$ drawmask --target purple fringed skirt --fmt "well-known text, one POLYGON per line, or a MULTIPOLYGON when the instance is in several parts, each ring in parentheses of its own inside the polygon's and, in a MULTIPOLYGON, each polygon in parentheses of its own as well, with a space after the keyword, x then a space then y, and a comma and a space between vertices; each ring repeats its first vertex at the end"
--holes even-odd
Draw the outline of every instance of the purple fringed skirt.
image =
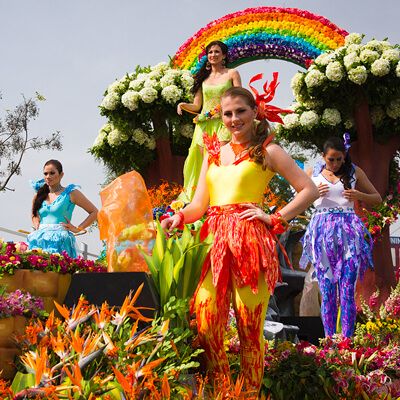
POLYGON ((368 267, 373 268, 372 253, 373 242, 369 232, 359 217, 353 212, 317 212, 312 217, 308 226, 305 234, 302 239, 303 248, 303 252, 299 263, 301 268, 305 268, 310 261, 313 264, 319 276, 323 275, 326 278, 335 283, 339 281, 344 270, 344 266, 352 259, 351 265, 358 269, 358 276, 362 279, 365 272, 368 267))

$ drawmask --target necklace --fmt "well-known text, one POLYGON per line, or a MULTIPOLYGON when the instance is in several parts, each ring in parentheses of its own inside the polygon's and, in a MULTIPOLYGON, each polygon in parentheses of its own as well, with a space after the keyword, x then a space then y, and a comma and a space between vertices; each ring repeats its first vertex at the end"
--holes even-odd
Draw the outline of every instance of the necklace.
POLYGON ((61 184, 57 184, 59 185, 53 189, 48 190, 51 192, 49 193, 56 193, 62 190, 63 188, 61 184))
POLYGON ((248 141, 241 143, 233 143, 232 141, 229 143, 235 155, 235 159, 236 158, 248 148, 248 143, 249 145, 250 141, 248 141))

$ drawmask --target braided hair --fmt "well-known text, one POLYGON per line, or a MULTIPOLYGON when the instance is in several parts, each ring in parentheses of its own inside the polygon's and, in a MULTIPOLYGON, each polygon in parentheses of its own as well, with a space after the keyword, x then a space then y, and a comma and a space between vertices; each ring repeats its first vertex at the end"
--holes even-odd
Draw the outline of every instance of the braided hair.
POLYGON ((340 180, 342 183, 345 189, 351 189, 351 185, 355 180, 354 176, 355 172, 353 162, 352 164, 351 158, 349 154, 346 150, 343 139, 339 137, 329 137, 325 142, 323 146, 323 152, 324 156, 330 148, 331 149, 341 152, 345 155, 344 162, 338 171, 333 174, 336 176, 340 176, 340 180))
MULTIPOLYGON (((207 69, 207 62, 205 62, 200 69, 194 76, 194 84, 192 90, 193 94, 195 95, 200 88, 201 90, 202 83, 207 79, 211 72, 211 69, 207 69)), ((224 43, 220 41, 216 40, 211 42, 207 45, 205 49, 206 54, 207 56, 212 46, 219 46, 222 52, 222 53, 225 57, 225 65, 229 64, 228 63, 228 46, 224 43)))
MULTIPOLYGON (((32 216, 37 217, 38 217, 38 211, 41 207, 43 203, 43 202, 47 197, 50 191, 49 186, 45 184, 38 190, 33 202, 32 211, 32 216)), ((60 175, 63 171, 62 164, 57 160, 49 160, 44 164, 44 168, 45 167, 49 165, 53 165, 56 168, 60 175)))

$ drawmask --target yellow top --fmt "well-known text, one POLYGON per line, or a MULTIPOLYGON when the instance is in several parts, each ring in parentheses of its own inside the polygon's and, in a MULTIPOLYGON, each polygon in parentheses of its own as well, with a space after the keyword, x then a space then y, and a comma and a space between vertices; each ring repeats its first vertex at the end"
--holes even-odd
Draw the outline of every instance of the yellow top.
POLYGON ((254 162, 248 159, 245 159, 237 164, 233 164, 225 166, 213 163, 209 166, 206 177, 207 185, 209 189, 210 199, 210 206, 219 206, 233 204, 250 202, 255 203, 261 203, 263 200, 263 194, 268 184, 275 173, 268 169, 263 170, 261 165, 254 162))

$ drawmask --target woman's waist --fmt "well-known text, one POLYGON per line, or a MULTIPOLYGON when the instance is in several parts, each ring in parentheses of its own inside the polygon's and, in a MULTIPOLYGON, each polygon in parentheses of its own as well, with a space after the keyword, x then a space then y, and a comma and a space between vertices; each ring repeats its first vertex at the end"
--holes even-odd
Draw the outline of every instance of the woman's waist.
POLYGON ((324 206, 317 206, 315 210, 314 214, 332 214, 355 213, 354 207, 350 206, 343 206, 337 205, 339 206, 330 206, 332 207, 324 206))
POLYGON ((38 230, 44 229, 51 230, 67 230, 61 223, 61 222, 57 223, 40 223, 38 230))
POLYGON ((214 205, 210 206, 207 212, 207 217, 213 216, 231 214, 239 213, 247 209, 249 204, 255 205, 261 208, 260 204, 256 202, 243 202, 239 203, 236 203, 220 205, 214 205))

